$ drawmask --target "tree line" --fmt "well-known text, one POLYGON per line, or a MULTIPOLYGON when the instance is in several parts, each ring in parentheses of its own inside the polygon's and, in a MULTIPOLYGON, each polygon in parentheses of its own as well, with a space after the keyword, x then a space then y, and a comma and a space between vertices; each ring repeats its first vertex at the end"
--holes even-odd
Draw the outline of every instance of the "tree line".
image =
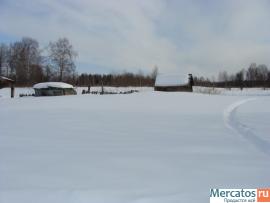
POLYGON ((16 86, 31 86, 39 82, 58 81, 68 82, 68 83, 79 86, 97 86, 101 85, 110 86, 153 86, 157 71, 157 67, 154 68, 152 73, 148 75, 141 73, 136 74, 132 73, 110 74, 91 74, 83 73, 79 75, 77 74, 76 69, 75 60, 78 55, 70 42, 67 38, 60 38, 53 42, 48 43, 45 47, 41 48, 38 41, 29 37, 24 37, 20 40, 9 44, 0 43, 0 75, 14 79, 16 82, 16 86))
POLYGON ((257 65, 256 63, 251 63, 249 67, 246 69, 242 69, 235 73, 229 73, 226 71, 220 71, 217 77, 217 79, 218 80, 201 77, 194 77, 194 81, 195 85, 199 86, 218 87, 226 87, 224 88, 237 87, 241 88, 248 87, 270 87, 270 71, 266 65, 264 64, 257 65))
POLYGON ((16 85, 27 86, 40 82, 47 81, 63 81, 72 77, 75 73, 76 67, 74 62, 77 55, 73 48, 73 47, 67 38, 61 38, 54 42, 50 42, 45 48, 41 49, 39 44, 37 40, 27 37, 25 37, 18 41, 9 44, 1 43, 0 46, 0 75, 6 76, 11 78, 16 81, 16 85))
MULTIPOLYGON (((67 38, 60 38, 53 42, 49 42, 45 47, 41 48, 38 41, 29 37, 24 37, 20 40, 9 44, 0 43, 0 75, 8 77, 16 81, 16 86, 31 86, 39 82, 58 81, 68 82, 69 83, 78 86, 154 86, 155 79, 158 73, 158 69, 156 66, 149 75, 145 75, 140 72, 136 74, 127 72, 119 74, 92 74, 84 73, 77 75, 75 61, 78 55, 71 43, 67 38)), ((256 63, 252 63, 247 69, 243 69, 235 73, 229 73, 226 71, 221 71, 218 75, 216 80, 197 76, 193 73, 194 85, 201 86, 230 87, 270 87, 270 71, 266 65, 264 64, 257 65, 256 63)))
POLYGON ((78 86, 114 86, 118 87, 133 86, 153 86, 154 84, 155 78, 150 75, 144 75, 141 73, 136 74, 132 73, 112 74, 102 74, 104 75, 96 74, 88 74, 84 73, 80 75, 79 74, 76 84, 78 86))

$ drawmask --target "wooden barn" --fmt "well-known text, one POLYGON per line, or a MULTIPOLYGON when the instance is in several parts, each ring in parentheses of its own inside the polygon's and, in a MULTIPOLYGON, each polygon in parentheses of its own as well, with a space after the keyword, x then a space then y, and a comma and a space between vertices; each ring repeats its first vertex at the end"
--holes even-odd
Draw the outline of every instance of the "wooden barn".
POLYGON ((10 87, 11 89, 11 98, 15 97, 14 96, 15 89, 14 87, 15 81, 9 78, 2 76, 0 76, 0 90, 1 88, 10 87))
POLYGON ((154 86, 155 91, 159 91, 176 92, 192 92, 193 80, 192 74, 184 75, 178 75, 176 74, 172 75, 158 74, 155 83, 155 88, 154 86))
POLYGON ((72 85, 66 83, 60 82, 45 82, 43 83, 39 83, 34 85, 33 87, 35 91, 35 96, 54 96, 71 95, 76 95, 77 93, 72 85))

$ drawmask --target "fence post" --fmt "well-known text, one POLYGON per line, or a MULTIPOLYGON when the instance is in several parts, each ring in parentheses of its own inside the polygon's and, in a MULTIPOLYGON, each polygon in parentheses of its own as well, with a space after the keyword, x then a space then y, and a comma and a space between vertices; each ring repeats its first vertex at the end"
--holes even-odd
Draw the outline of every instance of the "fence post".
POLYGON ((11 86, 11 98, 14 98, 15 88, 14 87, 14 83, 12 81, 11 86))

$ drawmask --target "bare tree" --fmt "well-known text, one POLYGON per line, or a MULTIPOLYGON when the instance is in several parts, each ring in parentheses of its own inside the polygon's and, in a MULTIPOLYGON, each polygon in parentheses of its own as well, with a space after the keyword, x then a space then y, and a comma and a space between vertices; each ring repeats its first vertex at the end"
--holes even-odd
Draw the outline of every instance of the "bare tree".
POLYGON ((155 80, 157 76, 159 71, 157 66, 155 66, 152 71, 151 73, 151 77, 154 81, 155 80))
POLYGON ((246 79, 249 81, 255 81, 257 76, 256 77, 257 73, 256 66, 257 68, 256 63, 252 63, 247 70, 246 75, 246 79))
POLYGON ((260 64, 262 65, 258 65, 257 68, 257 78, 255 78, 259 81, 267 81, 268 77, 268 69, 266 65, 264 64, 260 64))
POLYGON ((0 45, 0 75, 4 75, 8 76, 7 65, 8 67, 8 46, 2 43, 0 45), (7 70, 4 70, 5 69, 7 70))
POLYGON ((57 72, 59 77, 59 81, 63 81, 65 75, 66 76, 70 76, 75 71, 76 67, 74 61, 77 55, 72 46, 67 38, 61 38, 55 42, 51 42, 49 45, 49 57, 53 66, 57 72))
POLYGON ((25 66, 26 71, 26 75, 28 83, 29 84, 35 83, 40 81, 42 77, 41 58, 41 52, 39 48, 39 44, 35 39, 29 38, 23 38, 22 41, 25 56, 24 56, 26 59, 26 68, 25 66))
POLYGON ((242 70, 236 73, 235 76, 235 81, 236 85, 240 87, 241 89, 241 91, 244 85, 243 82, 244 84, 244 72, 245 72, 243 68, 242 70))
POLYGON ((27 68, 26 70, 27 62, 27 57, 25 53, 26 49, 23 47, 23 43, 20 41, 18 41, 10 45, 10 54, 9 65, 11 68, 11 73, 8 74, 14 74, 16 77, 17 84, 21 84, 27 81, 27 68))
POLYGON ((34 39, 26 37, 25 37, 20 41, 16 42, 10 45, 9 60, 9 65, 11 68, 12 73, 16 75, 16 79, 19 84, 25 84, 27 83, 28 85, 34 82, 35 80, 34 78, 40 70, 41 54, 39 47, 39 43, 34 39))

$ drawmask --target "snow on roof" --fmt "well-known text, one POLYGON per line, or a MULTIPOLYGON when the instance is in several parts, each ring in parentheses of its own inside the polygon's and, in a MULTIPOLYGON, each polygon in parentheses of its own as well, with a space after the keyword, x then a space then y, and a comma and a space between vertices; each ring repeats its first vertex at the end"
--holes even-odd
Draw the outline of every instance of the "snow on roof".
POLYGON ((155 82, 155 86, 173 86, 184 85, 188 84, 189 80, 188 79, 188 75, 181 75, 177 74, 171 75, 163 74, 159 74, 159 76, 158 74, 155 82))
POLYGON ((15 81, 11 79, 3 76, 0 76, 0 79, 9 81, 13 82, 15 81))
POLYGON ((42 83, 39 83, 34 85, 33 88, 36 89, 42 89, 51 87, 58 88, 73 88, 73 86, 69 84, 61 82, 46 82, 42 83))

